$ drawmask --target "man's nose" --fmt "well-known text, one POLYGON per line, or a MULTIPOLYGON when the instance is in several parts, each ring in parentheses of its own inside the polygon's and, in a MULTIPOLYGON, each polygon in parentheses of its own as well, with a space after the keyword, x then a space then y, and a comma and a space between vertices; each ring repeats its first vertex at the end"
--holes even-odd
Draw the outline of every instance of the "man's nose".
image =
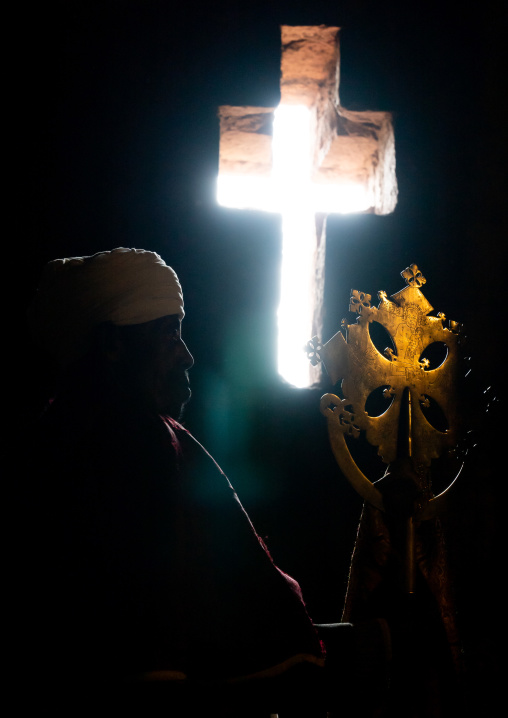
POLYGON ((181 347, 181 357, 182 367, 186 370, 192 368, 194 361, 193 357, 184 341, 181 339, 180 349, 181 347))

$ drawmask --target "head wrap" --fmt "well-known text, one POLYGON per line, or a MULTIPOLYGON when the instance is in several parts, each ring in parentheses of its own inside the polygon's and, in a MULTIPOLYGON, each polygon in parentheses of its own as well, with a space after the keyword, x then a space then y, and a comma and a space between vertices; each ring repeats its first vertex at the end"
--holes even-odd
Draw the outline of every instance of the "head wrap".
POLYGON ((184 314, 182 290, 176 273, 154 252, 120 247, 111 251, 101 252, 91 256, 57 259, 45 265, 35 299, 29 311, 29 319, 35 339, 63 365, 67 365, 84 354, 89 349, 92 328, 106 321, 120 326, 140 324, 168 315, 177 314, 183 318, 184 314))

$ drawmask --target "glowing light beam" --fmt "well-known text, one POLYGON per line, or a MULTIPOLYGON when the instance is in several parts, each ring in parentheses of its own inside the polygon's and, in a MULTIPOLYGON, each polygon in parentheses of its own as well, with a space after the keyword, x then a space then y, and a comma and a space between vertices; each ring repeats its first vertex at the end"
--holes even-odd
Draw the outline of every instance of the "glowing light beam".
POLYGON ((247 208, 282 213, 282 254, 280 300, 277 314, 278 324, 278 371, 285 380, 297 387, 307 387, 310 381, 308 360, 303 349, 311 335, 313 307, 312 286, 312 272, 314 264, 315 226, 315 212, 332 213, 344 213, 366 211, 371 204, 363 185, 348 183, 312 183, 312 158, 313 144, 311 111, 304 105, 281 105, 274 112, 272 148, 272 176, 219 174, 217 200, 222 206, 239 209, 247 208))
POLYGON ((397 185, 395 173, 395 143, 390 113, 377 111, 350 111, 341 106, 339 99, 339 28, 332 26, 283 26, 281 30, 281 101, 278 108, 253 106, 240 107, 224 105, 219 108, 220 132, 218 200, 221 205, 237 209, 250 209, 281 213, 283 237, 280 300, 278 311, 278 366, 280 374, 290 383, 299 387, 308 386, 318 374, 308 361, 303 348, 308 340, 322 331, 323 284, 325 256, 324 216, 333 213, 369 212, 388 214, 394 210, 397 200, 397 185))

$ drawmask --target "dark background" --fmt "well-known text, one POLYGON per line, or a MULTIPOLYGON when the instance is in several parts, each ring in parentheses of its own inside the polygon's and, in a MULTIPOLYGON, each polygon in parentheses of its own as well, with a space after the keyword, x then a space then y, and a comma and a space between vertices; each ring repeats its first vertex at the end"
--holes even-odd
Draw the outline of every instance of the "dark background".
MULTIPOLYGON (((424 291, 436 310, 466 325, 474 367, 464 410, 489 438, 481 443, 485 476, 470 470, 458 492, 448 528, 466 656, 473 676, 487 674, 496 668, 497 584, 495 560, 498 474, 492 472, 500 452, 486 414, 485 388, 500 385, 502 253, 506 227, 504 171, 506 156, 502 118, 504 15, 495 3, 483 2, 468 10, 460 3, 408 2, 258 2, 76 1, 20 7, 12 27, 19 36, 14 110, 17 165, 14 186, 20 188, 16 235, 24 265, 23 278, 17 283, 22 375, 21 422, 36 416, 53 384, 53 369, 29 342, 22 320, 44 263, 57 257, 84 255, 123 245, 157 251, 179 273, 187 303, 184 336, 196 360, 191 376, 194 397, 186 412, 186 424, 226 471, 278 564, 300 581, 312 616, 318 621, 339 621, 361 502, 335 467, 318 401, 326 386, 300 391, 283 385, 275 370, 275 322, 281 242, 279 217, 219 208, 214 199, 219 139, 217 109, 220 104, 275 106, 279 102, 280 24, 325 24, 341 26, 341 103, 346 109, 392 111, 394 120, 400 202, 391 216, 332 217, 328 219, 325 339, 334 334, 347 310, 350 289, 392 294, 405 284, 398 274, 414 261, 428 279, 424 291)), ((375 479, 384 469, 365 456, 375 479)))

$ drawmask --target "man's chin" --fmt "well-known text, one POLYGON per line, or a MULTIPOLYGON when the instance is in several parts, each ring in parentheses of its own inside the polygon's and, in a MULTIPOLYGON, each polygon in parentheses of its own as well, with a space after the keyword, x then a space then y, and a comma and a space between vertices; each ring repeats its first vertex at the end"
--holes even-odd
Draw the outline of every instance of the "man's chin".
POLYGON ((178 415, 175 419, 180 422, 182 420, 185 410, 185 408, 192 396, 192 393, 189 387, 188 391, 188 395, 184 401, 181 404, 179 408, 178 415))
POLYGON ((185 397, 179 397, 178 401, 175 400, 169 401, 161 407, 162 409, 161 413, 168 415, 177 421, 181 421, 183 417, 185 407, 190 400, 192 395, 190 388, 186 387, 185 393, 185 397))

